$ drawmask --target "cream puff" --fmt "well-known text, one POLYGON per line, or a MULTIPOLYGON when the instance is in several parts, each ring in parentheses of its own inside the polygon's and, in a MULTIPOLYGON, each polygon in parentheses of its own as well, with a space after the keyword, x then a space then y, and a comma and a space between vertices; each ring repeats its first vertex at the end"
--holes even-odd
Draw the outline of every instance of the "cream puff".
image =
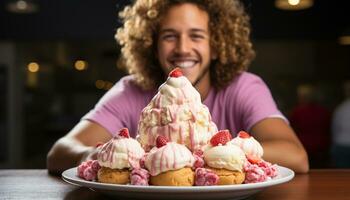
POLYGON ((130 183, 130 174, 132 169, 136 168, 140 168, 140 159, 144 156, 145 152, 137 140, 130 138, 129 133, 127 128, 124 128, 119 131, 118 135, 112 138, 109 142, 105 143, 97 154, 97 158, 98 162, 101 167, 98 172, 97 177, 98 182, 120 184, 126 184, 130 183))
POLYGON ((214 172, 219 176, 219 180, 218 185, 227 185, 240 184, 244 182, 245 178, 245 174, 243 168, 245 161, 246 163, 246 158, 244 152, 237 146, 228 142, 233 138, 228 130, 222 130, 217 133, 211 138, 210 143, 204 151, 204 158, 206 165, 206 167, 214 172))
POLYGON ((167 186, 194 186, 194 173, 192 169, 194 162, 194 158, 191 152, 185 145, 179 144, 175 142, 168 142, 164 136, 158 136, 156 140, 157 146, 152 148, 150 152, 147 155, 145 161, 145 166, 148 170, 151 176, 150 179, 150 185, 167 186))

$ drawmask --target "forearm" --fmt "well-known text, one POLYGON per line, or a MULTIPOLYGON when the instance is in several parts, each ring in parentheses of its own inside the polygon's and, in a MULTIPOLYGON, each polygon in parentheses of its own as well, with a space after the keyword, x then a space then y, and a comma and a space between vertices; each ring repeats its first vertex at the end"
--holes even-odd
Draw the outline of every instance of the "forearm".
POLYGON ((67 169, 73 167, 77 166, 81 161, 85 157, 91 152, 94 150, 94 147, 90 147, 84 145, 78 141, 73 139, 74 138, 68 138, 64 137, 62 138, 56 142, 50 151, 47 156, 47 167, 50 173, 53 173, 58 174, 67 169))
POLYGON ((271 140, 273 141, 266 141, 262 142, 262 145, 264 150, 264 154, 263 158, 268 161, 272 163, 276 163, 276 164, 290 168, 296 172, 299 173, 307 173, 309 169, 308 158, 303 148, 296 144, 292 142, 288 141, 275 141, 271 140))

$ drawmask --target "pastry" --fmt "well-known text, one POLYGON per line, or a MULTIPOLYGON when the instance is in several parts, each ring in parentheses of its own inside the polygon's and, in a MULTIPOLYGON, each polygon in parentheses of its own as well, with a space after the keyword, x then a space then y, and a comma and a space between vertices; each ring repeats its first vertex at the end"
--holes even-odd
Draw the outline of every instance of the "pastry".
POLYGON ((145 152, 139 143, 134 139, 129 137, 129 133, 127 128, 124 128, 119 131, 118 135, 114 137, 108 142, 103 145, 97 155, 97 159, 101 169, 98 170, 97 177, 98 182, 120 184, 126 184, 130 183, 130 174, 132 169, 136 168, 140 168, 140 159, 144 156, 145 152))
POLYGON ((192 154, 189 149, 185 146, 174 142, 168 142, 164 136, 158 136, 156 140, 157 146, 152 148, 150 152, 147 155, 145 161, 145 166, 148 170, 151 176, 150 181, 151 185, 166 186, 190 186, 194 185, 194 173, 192 169, 194 162, 194 158, 192 154))
POLYGON ((244 152, 237 146, 228 142, 233 138, 228 130, 222 130, 217 133, 211 138, 210 143, 204 151, 204 158, 207 168, 213 171, 219 176, 219 180, 218 185, 226 185, 239 184, 243 183, 245 178, 245 174, 243 168, 245 161, 246 163, 246 158, 244 152))

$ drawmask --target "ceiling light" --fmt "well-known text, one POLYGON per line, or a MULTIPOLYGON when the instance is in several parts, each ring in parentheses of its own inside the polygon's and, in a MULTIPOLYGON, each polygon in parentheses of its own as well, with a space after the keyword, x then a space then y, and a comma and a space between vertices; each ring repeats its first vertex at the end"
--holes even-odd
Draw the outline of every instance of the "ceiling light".
POLYGON ((309 8, 313 6, 314 1, 312 0, 275 0, 275 6, 280 9, 285 10, 300 10, 309 8))
POLYGON ((30 0, 14 0, 7 3, 6 7, 9 12, 24 14, 27 14, 37 12, 39 8, 37 4, 30 0))
POLYGON ((288 0, 288 3, 293 6, 295 6, 299 4, 300 2, 300 0, 288 0))
POLYGON ((28 71, 34 73, 38 72, 40 68, 39 64, 35 62, 32 62, 28 64, 27 67, 28 71))
POLYGON ((338 39, 339 44, 344 45, 350 45, 350 35, 346 35, 344 36, 340 36, 338 39))
POLYGON ((74 65, 75 69, 79 71, 81 71, 86 70, 88 65, 86 61, 82 60, 77 60, 74 65))

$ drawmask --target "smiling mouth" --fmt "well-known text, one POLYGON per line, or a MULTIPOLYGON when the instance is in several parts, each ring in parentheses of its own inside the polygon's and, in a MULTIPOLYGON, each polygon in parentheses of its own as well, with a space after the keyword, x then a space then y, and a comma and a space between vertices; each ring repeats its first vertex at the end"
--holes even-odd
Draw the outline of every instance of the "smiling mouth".
POLYGON ((198 62, 199 61, 173 61, 170 63, 174 66, 172 67, 178 67, 186 69, 187 68, 191 68, 195 66, 198 62))

